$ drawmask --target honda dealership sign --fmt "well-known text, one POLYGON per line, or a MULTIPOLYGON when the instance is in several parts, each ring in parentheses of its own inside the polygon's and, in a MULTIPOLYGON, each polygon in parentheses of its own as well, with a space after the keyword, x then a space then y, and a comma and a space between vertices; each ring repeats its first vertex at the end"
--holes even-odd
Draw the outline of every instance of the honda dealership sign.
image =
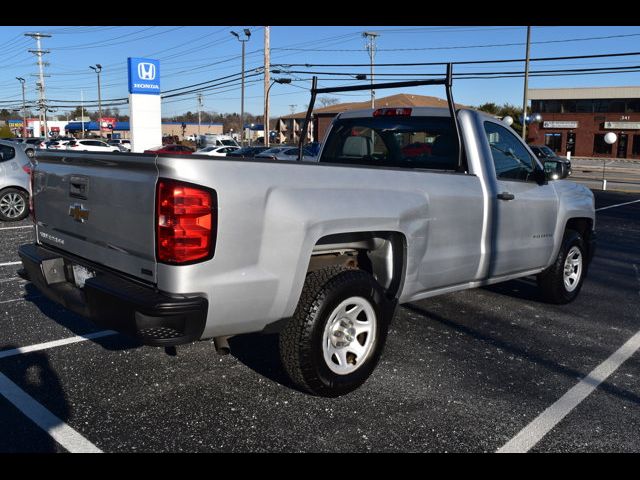
POLYGON ((160 84, 160 65, 158 60, 142 58, 128 58, 128 79, 129 93, 130 125, 132 152, 139 152, 162 145, 161 109, 160 84))
POLYGON ((129 93, 160 95, 160 80, 159 61, 150 59, 140 58, 130 58, 128 60, 129 84, 129 93))

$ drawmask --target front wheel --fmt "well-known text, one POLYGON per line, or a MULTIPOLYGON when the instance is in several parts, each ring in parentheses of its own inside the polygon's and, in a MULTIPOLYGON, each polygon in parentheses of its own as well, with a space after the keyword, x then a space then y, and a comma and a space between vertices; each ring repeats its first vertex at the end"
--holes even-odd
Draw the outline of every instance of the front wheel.
POLYGON ((313 394, 328 397, 336 397, 353 391, 365 382, 377 365, 386 339, 391 313, 384 306, 385 298, 383 289, 368 272, 340 267, 331 267, 310 273, 307 277, 300 300, 294 315, 280 335, 280 354, 284 368, 296 386, 313 394))
POLYGON ((563 242, 555 262, 536 277, 544 298, 551 303, 564 304, 571 302, 576 298, 582 286, 587 268, 586 250, 583 238, 577 231, 567 230, 564 235, 563 242))

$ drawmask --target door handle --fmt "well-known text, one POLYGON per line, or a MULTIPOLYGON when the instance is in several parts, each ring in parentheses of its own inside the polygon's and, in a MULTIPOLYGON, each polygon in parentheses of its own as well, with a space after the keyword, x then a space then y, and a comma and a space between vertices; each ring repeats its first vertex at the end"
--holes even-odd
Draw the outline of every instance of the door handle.
POLYGON ((511 200, 515 199, 515 195, 508 192, 504 192, 497 194, 497 198, 501 200, 511 200))

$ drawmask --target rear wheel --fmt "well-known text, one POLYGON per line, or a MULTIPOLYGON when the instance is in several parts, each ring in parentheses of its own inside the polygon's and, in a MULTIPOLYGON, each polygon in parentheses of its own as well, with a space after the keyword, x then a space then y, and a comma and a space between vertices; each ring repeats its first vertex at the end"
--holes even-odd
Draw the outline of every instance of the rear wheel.
POLYGON ((318 396, 333 397, 349 393, 363 384, 373 371, 379 360, 385 342, 391 314, 384 306, 385 299, 383 289, 368 272, 341 267, 331 267, 311 273, 307 276, 299 304, 294 315, 280 335, 280 351, 282 363, 290 378, 300 388, 318 396))
POLYGON ((586 252, 584 241, 582 237, 577 231, 567 230, 564 235, 563 242, 555 262, 536 278, 544 298, 551 303, 564 304, 571 302, 576 298, 582 286, 587 267, 586 252))
POLYGON ((13 188, 8 188, 0 192, 0 220, 5 221, 16 221, 24 219, 28 215, 29 211, 28 195, 24 191, 13 188))

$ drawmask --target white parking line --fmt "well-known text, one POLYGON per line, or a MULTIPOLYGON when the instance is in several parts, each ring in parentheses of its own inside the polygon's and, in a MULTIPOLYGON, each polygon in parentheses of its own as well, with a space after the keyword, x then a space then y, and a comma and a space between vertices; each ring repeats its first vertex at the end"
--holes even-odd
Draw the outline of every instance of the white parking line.
POLYGON ((523 453, 529 451, 568 414, 575 408, 617 369, 624 362, 640 349, 640 331, 634 335, 621 347, 607 359, 593 370, 575 386, 542 413, 501 448, 496 453, 523 453))
MULTIPOLYGON (((45 408, 2 373, 0 373, 0 394, 8 400, 26 416, 51 436, 54 440, 71 453, 102 453, 102 451, 78 432, 45 408)), ((113 335, 118 332, 107 330, 80 336, 76 336, 50 342, 8 350, 0 351, 0 359, 27 353, 113 335)))
POLYGON ((0 227, 0 230, 6 230, 21 229, 30 228, 34 228, 33 225, 30 225, 26 226, 22 226, 4 227, 0 227))
POLYGON ((18 265, 22 263, 21 261, 16 261, 18 262, 10 262, 0 263, 0 267, 16 265, 18 265))
POLYGON ((636 200, 619 204, 611 205, 612 206, 602 207, 597 209, 594 211, 599 211, 622 206, 640 202, 640 199, 636 200))
POLYGON ((117 332, 110 330, 105 330, 89 334, 71 337, 63 339, 24 347, 21 347, 9 350, 0 351, 0 359, 8 357, 22 354, 56 347, 81 342, 117 334, 117 332))
POLYGON ((48 433, 54 440, 71 453, 102 453, 102 451, 84 437, 78 432, 45 408, 8 378, 4 374, 0 373, 0 394, 10 402, 37 425, 48 433))
POLYGON ((0 301, 0 304, 4 304, 16 302, 21 301, 25 299, 26 298, 22 297, 17 299, 13 299, 2 301, 0 301))

